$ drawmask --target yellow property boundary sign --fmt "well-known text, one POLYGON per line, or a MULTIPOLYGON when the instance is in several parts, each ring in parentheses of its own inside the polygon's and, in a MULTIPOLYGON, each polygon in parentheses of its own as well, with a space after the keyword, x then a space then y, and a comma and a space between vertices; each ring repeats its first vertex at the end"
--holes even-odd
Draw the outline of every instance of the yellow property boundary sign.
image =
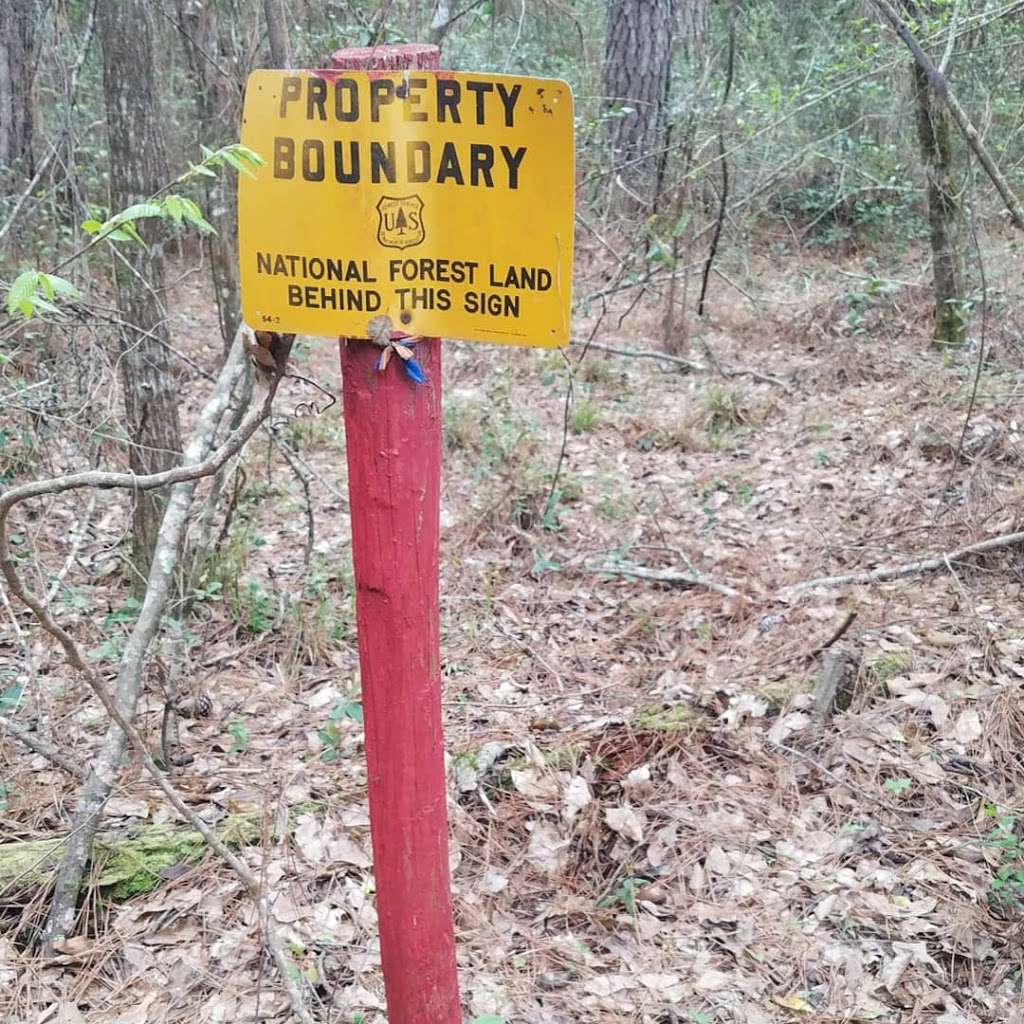
POLYGON ((571 87, 559 80, 436 71, 379 72, 263 70, 249 76, 244 108, 242 142, 266 160, 253 179, 242 177, 239 186, 239 232, 243 317, 253 329, 321 335, 366 336, 368 320, 386 313, 398 329, 414 334, 556 348, 568 344, 574 232, 574 119, 571 87))

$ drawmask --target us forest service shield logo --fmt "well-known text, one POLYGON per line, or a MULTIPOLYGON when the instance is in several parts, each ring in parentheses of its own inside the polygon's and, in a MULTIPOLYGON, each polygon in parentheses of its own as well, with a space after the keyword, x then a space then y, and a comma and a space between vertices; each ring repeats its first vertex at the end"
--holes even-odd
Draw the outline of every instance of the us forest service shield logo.
POLYGON ((392 248, 403 249, 420 244, 425 239, 425 231, 422 214, 424 201, 417 195, 403 197, 382 196, 376 207, 379 217, 377 238, 381 245, 392 248))

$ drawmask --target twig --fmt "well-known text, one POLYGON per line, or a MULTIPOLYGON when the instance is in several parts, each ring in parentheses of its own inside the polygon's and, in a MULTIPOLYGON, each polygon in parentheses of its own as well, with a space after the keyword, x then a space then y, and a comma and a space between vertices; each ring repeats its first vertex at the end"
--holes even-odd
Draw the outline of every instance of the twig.
POLYGON ((70 570, 77 558, 80 547, 90 527, 92 516, 96 503, 96 498, 94 494, 90 499, 85 513, 72 530, 71 539, 71 547, 64 564, 52 581, 51 585, 42 601, 47 606, 54 600, 70 570))
MULTIPOLYGON (((726 377, 749 376, 754 379, 780 387, 788 394, 793 394, 793 388, 781 378, 748 369, 724 367, 712 356, 715 366, 709 367, 685 358, 654 350, 641 350, 625 349, 594 342, 587 342, 587 348, 629 358, 650 359, 680 366, 694 372, 709 373, 713 370, 726 377)), ((582 343, 573 342, 574 346, 582 343)))
MULTIPOLYGON (((141 608, 120 660, 113 706, 125 721, 133 723, 148 648, 160 629, 164 611, 172 591, 180 546, 188 523, 196 482, 193 478, 172 487, 156 541, 141 608)), ((110 722, 98 753, 93 758, 87 779, 79 794, 74 821, 75 838, 67 844, 58 874, 49 915, 41 936, 44 955, 52 955, 55 946, 66 937, 73 921, 84 869, 123 753, 127 731, 116 717, 110 722)), ((184 464, 194 464, 213 447, 217 429, 230 405, 233 389, 246 363, 240 336, 204 409, 183 458, 184 464)), ((18 594, 47 627, 33 602, 46 609, 37 595, 18 594)), ((87 680, 104 688, 104 696, 111 699, 98 675, 90 670, 87 680)), ((16 593, 15 580, 10 580, 11 591, 16 593)))
POLYGON ((588 571, 606 574, 625 576, 651 582, 662 583, 677 586, 706 588, 730 598, 750 598, 731 587, 713 580, 699 573, 684 573, 669 569, 656 569, 625 564, 606 564, 599 566, 588 567, 588 571))
POLYGON ((43 380, 11 392, 4 396, 0 397, 0 407, 17 397, 31 391, 53 383, 50 377, 43 380))
POLYGON ((440 46, 446 34, 457 21, 481 5, 485 0, 473 0, 468 6, 450 16, 447 4, 438 4, 430 28, 430 41, 435 45, 440 46))
POLYGON ((862 186, 842 191, 837 198, 805 225, 800 233, 801 240, 808 238, 815 227, 832 213, 852 196, 863 193, 882 192, 911 193, 922 191, 915 187, 902 187, 885 184, 873 184, 868 186, 862 186))
POLYGON ((814 657, 831 647, 844 636, 857 617, 857 610, 849 610, 843 620, 826 641, 813 649, 807 657, 814 657))
POLYGON ((734 7, 729 7, 729 32, 726 77, 718 113, 718 152, 721 169, 722 184, 718 212, 712 237, 702 273, 702 279, 697 308, 697 316, 704 315, 710 276, 713 267, 726 217, 729 193, 729 168, 726 150, 724 127, 724 115, 732 87, 734 74, 736 30, 735 23, 736 13, 734 7))
MULTIPOLYGON (((696 372, 709 372, 708 367, 694 362, 688 359, 655 350, 639 350, 625 349, 594 342, 586 342, 586 348, 628 358, 648 359, 665 362, 696 372)), ((573 342, 574 347, 580 343, 573 342)))
POLYGON ((275 388, 271 389, 261 407, 251 412, 241 426, 217 449, 201 461, 191 464, 185 463, 165 471, 144 475, 107 471, 93 470, 30 482, 10 489, 0 494, 0 569, 9 583, 17 578, 9 552, 6 528, 11 509, 22 501, 48 494, 57 494, 76 489, 93 488, 105 490, 121 488, 142 491, 162 488, 212 475, 232 456, 239 451, 269 415, 275 388))
POLYGON ((954 8, 950 20, 950 26, 945 50, 942 58, 938 66, 938 71, 945 76, 954 49, 957 36, 957 27, 961 11, 961 0, 954 0, 954 8))
POLYGON ((961 561, 970 557, 1024 544, 1024 531, 1001 535, 955 549, 936 556, 901 565, 882 567, 872 570, 818 578, 781 588, 775 596, 784 600, 819 587, 834 588, 851 584, 855 585, 889 581, 932 572, 947 568, 949 563, 961 561))
POLYGON ((788 305, 793 306, 802 305, 801 299, 784 299, 773 297, 755 295, 743 287, 722 271, 719 266, 712 267, 712 273, 738 292, 756 307, 767 305, 788 305))
POLYGON ((734 378, 738 376, 749 376, 754 379, 779 386, 789 394, 793 394, 792 388, 782 379, 751 369, 741 369, 725 367, 718 359, 707 339, 703 337, 702 344, 709 361, 721 376, 728 378, 734 378))
POLYGON ((548 671, 554 680, 559 691, 565 691, 561 676, 558 671, 531 646, 508 631, 495 619, 494 626, 499 633, 518 646, 537 661, 542 667, 548 671))
POLYGON ((542 520, 547 521, 556 499, 557 486, 559 482, 567 448, 573 398, 574 394, 574 367, 563 351, 562 356, 566 364, 567 376, 566 392, 564 402, 562 438, 558 457, 553 475, 550 489, 542 511, 542 520))
POLYGON ((60 768, 77 777, 84 780, 88 774, 84 765, 74 762, 63 754, 40 739, 29 729, 15 722, 4 715, 0 715, 0 729, 19 741, 34 752, 45 758, 60 768))
POLYGON ((23 204, 32 193, 56 153, 59 146, 63 140, 61 139, 51 145, 49 152, 39 166, 37 171, 15 203, 6 221, 0 229, 0 241, 5 236, 15 222, 23 204))
MULTIPOLYGON (((280 450, 282 456, 301 485, 304 496, 304 508, 306 520, 307 532, 303 561, 304 566, 308 571, 315 543, 315 520, 309 479, 286 448, 282 446, 280 450)), ((271 440, 277 440, 273 432, 271 432, 271 440)))
POLYGON ((963 448, 973 413, 976 405, 982 370, 986 353, 988 300, 987 278, 984 260, 977 233, 973 209, 968 198, 970 216, 968 222, 976 253, 981 289, 981 329, 978 352, 970 398, 957 446, 956 453, 951 466, 947 488, 951 485, 963 452, 963 448))
POLYGON ((824 765, 816 758, 802 750, 779 743, 766 741, 769 749, 774 749, 802 759, 837 784, 846 788, 870 802, 888 811, 902 813, 902 809, 895 806, 891 803, 881 799, 865 789, 835 773, 824 765))

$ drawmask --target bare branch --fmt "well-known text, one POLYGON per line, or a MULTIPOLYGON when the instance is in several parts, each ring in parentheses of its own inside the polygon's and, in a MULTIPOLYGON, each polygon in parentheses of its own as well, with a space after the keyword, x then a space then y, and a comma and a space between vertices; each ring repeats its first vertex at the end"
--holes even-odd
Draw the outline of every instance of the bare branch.
POLYGON ((703 373, 715 371, 726 377, 748 376, 756 380, 782 388, 788 395, 793 393, 792 387, 781 378, 751 369, 724 367, 712 356, 715 365, 710 367, 682 357, 676 356, 657 350, 625 349, 594 342, 574 342, 573 345, 617 355, 626 358, 650 359, 679 366, 690 371, 703 373))
POLYGON ((1024 208, 983 144, 977 130, 950 89, 946 78, 930 59, 889 0, 874 0, 875 4, 899 37, 911 52, 916 62, 926 74, 936 94, 944 101, 960 131, 1004 201, 1012 222, 1018 228, 1024 230, 1024 208))
POLYGON ((83 765, 73 762, 63 754, 40 739, 31 730, 7 717, 0 714, 0 730, 17 739, 35 753, 45 758, 58 767, 83 780, 87 777, 87 770, 83 765))
POLYGON ((894 580, 937 571, 947 568, 949 564, 1001 549, 1024 545, 1024 531, 996 536, 987 540, 963 546, 937 556, 895 566, 881 567, 873 570, 823 577, 781 588, 777 593, 778 598, 785 600, 817 588, 835 588, 847 585, 860 585, 894 580))
POLYGON ((657 569, 618 563, 591 567, 590 571, 606 574, 625 576, 650 582, 663 583, 675 586, 706 588, 729 598, 747 598, 744 594, 724 584, 719 583, 699 573, 684 573, 669 569, 657 569))

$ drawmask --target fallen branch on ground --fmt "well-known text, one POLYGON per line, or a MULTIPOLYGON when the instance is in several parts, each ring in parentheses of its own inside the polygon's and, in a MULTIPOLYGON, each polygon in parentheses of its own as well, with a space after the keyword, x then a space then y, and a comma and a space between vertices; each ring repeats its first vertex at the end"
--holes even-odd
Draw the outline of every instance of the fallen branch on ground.
POLYGON ((706 588, 730 598, 747 598, 744 594, 726 585, 713 580, 699 573, 684 573, 669 569, 656 569, 625 564, 607 564, 600 566, 590 567, 589 571, 606 574, 617 575, 676 586, 706 588))
POLYGON ((726 377, 748 376, 753 379, 780 387, 788 394, 793 394, 792 386, 781 378, 750 369, 720 366, 715 359, 716 366, 709 366, 681 357, 655 350, 643 350, 625 349, 594 342, 573 342, 573 347, 581 347, 627 358, 649 359, 679 366, 692 372, 705 373, 718 373, 726 377))
POLYGON ((35 753, 45 758, 58 767, 83 780, 87 774, 85 767, 76 763, 38 737, 31 730, 3 715, 0 715, 0 731, 4 732, 18 740, 35 753))
POLYGON ((946 569, 949 563, 958 562, 970 557, 1024 544, 1024 531, 996 536, 987 540, 967 545, 936 556, 900 565, 883 567, 871 570, 818 578, 781 588, 776 596, 781 599, 787 599, 809 590, 821 587, 832 588, 848 585, 857 585, 889 581, 946 569))

